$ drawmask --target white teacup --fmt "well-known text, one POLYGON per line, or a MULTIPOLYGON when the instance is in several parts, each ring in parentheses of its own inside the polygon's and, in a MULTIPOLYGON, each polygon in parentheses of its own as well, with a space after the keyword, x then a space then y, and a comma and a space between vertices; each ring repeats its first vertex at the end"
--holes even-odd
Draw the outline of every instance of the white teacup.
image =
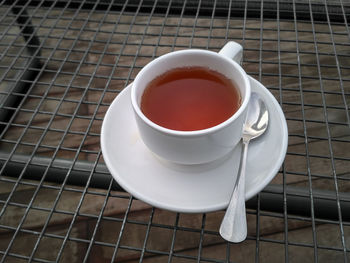
POLYGON ((138 73, 133 83, 131 91, 131 99, 132 105, 136 118, 136 122, 142 139, 146 146, 155 154, 161 158, 173 162, 183 164, 197 164, 210 162, 220 158, 226 155, 234 149, 240 140, 242 135, 242 129, 246 116, 247 108, 250 97, 251 91, 250 83, 247 75, 239 64, 242 57, 243 47, 235 42, 228 42, 219 53, 205 50, 195 49, 191 49, 172 52, 159 57, 148 64, 138 73), (213 127, 201 130, 189 131, 184 131, 172 130, 161 126, 153 122, 143 114, 140 107, 142 95, 148 83, 160 75, 174 68, 189 67, 195 66, 206 67, 222 74, 232 81, 235 87, 239 90, 241 97, 241 105, 236 113, 235 113, 227 120, 213 127))

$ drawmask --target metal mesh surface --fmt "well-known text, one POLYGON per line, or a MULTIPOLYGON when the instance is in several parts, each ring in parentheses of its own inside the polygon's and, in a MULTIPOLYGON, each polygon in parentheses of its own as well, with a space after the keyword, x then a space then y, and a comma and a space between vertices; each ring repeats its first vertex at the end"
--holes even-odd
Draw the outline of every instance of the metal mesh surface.
POLYGON ((349 258, 350 238, 350 146, 350 33, 348 24, 350 5, 348 1, 226 1, 43 1, 2 1, 0 6, 0 262, 83 262, 347 262, 349 258), (247 203, 248 239, 241 244, 232 244, 221 239, 218 230, 224 211, 205 214, 183 214, 170 212, 151 207, 125 193, 112 179, 104 164, 99 142, 101 124, 107 109, 113 100, 134 78, 140 69, 154 58, 171 51, 187 48, 201 48, 217 51, 229 40, 237 41, 244 46, 243 68, 252 76, 264 84, 279 102, 286 116, 289 132, 289 146, 285 161, 276 177, 266 189, 247 203))

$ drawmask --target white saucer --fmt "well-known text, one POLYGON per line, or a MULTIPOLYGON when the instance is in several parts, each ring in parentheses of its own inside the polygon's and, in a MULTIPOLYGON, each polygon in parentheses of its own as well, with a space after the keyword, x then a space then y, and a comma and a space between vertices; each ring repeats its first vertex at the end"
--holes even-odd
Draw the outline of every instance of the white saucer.
MULTIPOLYGON (((225 158, 209 164, 199 165, 177 165, 162 161, 153 155, 143 143, 138 133, 130 100, 130 84, 114 99, 105 116, 101 131, 101 146, 104 160, 111 174, 121 187, 137 198, 156 207, 179 212, 188 212, 192 213, 216 211, 227 207, 234 183, 236 178, 241 150, 241 145, 225 158)), ((262 84, 250 77, 252 91, 259 93, 267 105, 270 117, 269 126, 265 134, 250 143, 248 153, 246 176, 246 199, 251 198, 263 189, 273 178, 277 173, 285 157, 288 143, 288 132, 285 117, 278 103, 273 96, 262 84)))

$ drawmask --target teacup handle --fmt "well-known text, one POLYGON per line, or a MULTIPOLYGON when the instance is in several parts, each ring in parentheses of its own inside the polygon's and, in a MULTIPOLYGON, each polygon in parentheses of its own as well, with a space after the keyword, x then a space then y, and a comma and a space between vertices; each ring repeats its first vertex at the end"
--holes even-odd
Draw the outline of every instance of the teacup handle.
POLYGON ((224 47, 218 52, 219 54, 229 58, 231 58, 239 64, 241 64, 243 55, 243 47, 239 44, 237 42, 231 41, 227 43, 226 43, 224 47))

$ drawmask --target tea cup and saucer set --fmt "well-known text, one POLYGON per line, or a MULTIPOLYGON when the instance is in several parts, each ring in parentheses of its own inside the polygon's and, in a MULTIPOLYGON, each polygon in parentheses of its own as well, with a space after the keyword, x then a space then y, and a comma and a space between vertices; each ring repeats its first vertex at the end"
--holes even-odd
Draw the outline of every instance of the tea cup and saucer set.
POLYGON ((230 41, 218 53, 206 50, 192 49, 177 51, 166 54, 154 60, 145 66, 136 77, 134 82, 125 88, 114 100, 108 109, 104 118, 101 131, 101 147, 105 163, 113 177, 121 187, 135 197, 155 207, 177 212, 194 213, 210 212, 224 209, 228 206, 237 177, 242 147, 241 139, 242 135, 242 127, 244 123, 251 93, 255 92, 261 97, 267 108, 269 115, 269 124, 265 133, 250 143, 246 166, 245 189, 245 200, 250 199, 266 187, 279 171, 286 154, 288 142, 288 131, 285 117, 279 104, 271 93, 259 82, 246 74, 239 64, 242 58, 243 50, 240 44, 230 41), (176 68, 183 68, 190 69, 197 66, 206 67, 225 76, 233 82, 241 96, 239 108, 231 117, 215 126, 199 130, 187 131, 171 129, 157 124, 145 115, 141 107, 142 96, 149 83, 159 76, 176 68))

